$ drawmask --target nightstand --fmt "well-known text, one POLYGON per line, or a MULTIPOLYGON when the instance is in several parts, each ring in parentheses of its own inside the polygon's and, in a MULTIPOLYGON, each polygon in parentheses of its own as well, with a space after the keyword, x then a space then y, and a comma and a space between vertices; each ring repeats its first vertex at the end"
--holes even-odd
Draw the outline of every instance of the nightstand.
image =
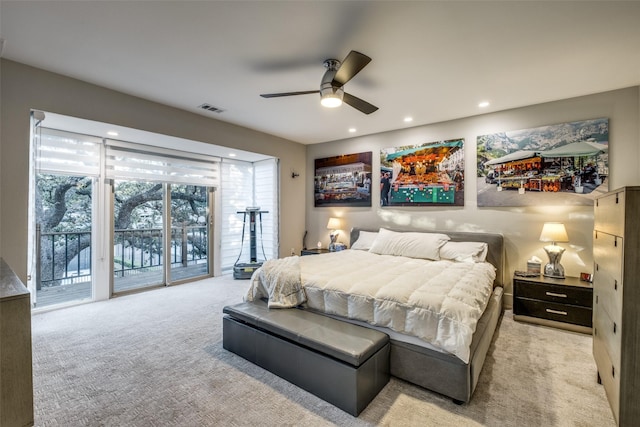
POLYGON ((542 276, 530 277, 513 276, 513 311, 515 320, 521 320, 590 334, 592 330, 593 289, 591 283, 583 281, 575 277, 567 277, 563 279, 555 279, 542 276))
POLYGON ((316 255, 320 254, 329 253, 329 249, 323 248, 312 248, 308 249, 305 249, 301 250, 301 256, 310 255, 316 255))

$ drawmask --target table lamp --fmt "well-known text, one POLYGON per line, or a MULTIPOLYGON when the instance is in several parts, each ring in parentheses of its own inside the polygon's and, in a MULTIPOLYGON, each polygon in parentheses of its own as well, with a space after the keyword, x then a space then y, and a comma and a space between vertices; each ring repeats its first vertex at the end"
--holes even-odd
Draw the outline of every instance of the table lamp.
POLYGON ((565 249, 555 244, 558 242, 567 242, 569 241, 565 226, 561 223, 554 222, 544 223, 539 240, 545 242, 551 242, 551 244, 544 247, 545 250, 549 258, 549 263, 545 265, 543 276, 560 279, 564 279, 564 267, 560 264, 560 260, 565 249))
POLYGON ((340 219, 332 217, 328 220, 327 229, 328 229, 332 230, 330 234, 330 240, 329 251, 335 251, 335 247, 336 241, 338 234, 339 234, 337 230, 341 229, 341 223, 340 219))

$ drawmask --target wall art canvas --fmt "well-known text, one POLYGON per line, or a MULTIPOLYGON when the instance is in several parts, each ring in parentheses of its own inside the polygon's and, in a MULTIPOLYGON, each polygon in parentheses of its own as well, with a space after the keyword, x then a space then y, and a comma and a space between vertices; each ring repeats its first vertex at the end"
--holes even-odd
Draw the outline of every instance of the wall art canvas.
POLYGON ((381 206, 464 206, 464 138, 451 140, 424 143, 419 145, 403 146, 385 149, 380 151, 381 176, 380 189, 381 206))
POLYGON ((609 138, 608 118, 596 119, 558 124, 522 130, 510 131, 478 136, 477 141, 477 178, 478 206, 485 207, 496 206, 575 205, 592 205, 594 197, 608 190, 609 165, 608 160, 609 138))
POLYGON ((324 158, 315 159, 314 197, 315 201, 315 207, 336 206, 371 207, 372 151, 324 158))

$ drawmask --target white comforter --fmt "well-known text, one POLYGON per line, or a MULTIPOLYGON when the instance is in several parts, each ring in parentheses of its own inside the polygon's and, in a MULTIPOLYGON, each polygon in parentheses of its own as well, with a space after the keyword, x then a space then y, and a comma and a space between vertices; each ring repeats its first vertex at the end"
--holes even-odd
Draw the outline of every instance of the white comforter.
MULTIPOLYGON (((495 269, 490 263, 471 263, 442 260, 434 261, 396 256, 371 254, 367 251, 347 250, 333 253, 301 257, 294 260, 277 260, 284 263, 300 262, 300 283, 304 290, 304 297, 309 308, 336 315, 363 321, 417 337, 455 355, 467 364, 469 360, 471 340, 478 321, 484 311, 492 293, 495 269)), ((259 269, 253 275, 246 299, 252 299, 258 296, 276 297, 272 291, 277 284, 263 280, 265 276, 259 269)), ((291 289, 291 282, 286 288, 291 289)))

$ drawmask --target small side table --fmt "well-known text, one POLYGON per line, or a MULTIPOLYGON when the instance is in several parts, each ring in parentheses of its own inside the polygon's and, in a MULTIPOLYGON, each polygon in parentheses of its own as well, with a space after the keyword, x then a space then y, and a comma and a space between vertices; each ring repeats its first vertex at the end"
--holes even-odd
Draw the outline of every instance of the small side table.
POLYGON ((320 254, 329 253, 329 249, 323 248, 312 248, 308 249, 305 249, 301 250, 301 256, 310 255, 316 255, 320 254))
POLYGON ((513 282, 513 311, 515 320, 520 320, 591 334, 592 328, 593 288, 591 283, 583 281, 576 277, 567 277, 563 279, 556 279, 543 276, 525 277, 514 275, 513 282))

